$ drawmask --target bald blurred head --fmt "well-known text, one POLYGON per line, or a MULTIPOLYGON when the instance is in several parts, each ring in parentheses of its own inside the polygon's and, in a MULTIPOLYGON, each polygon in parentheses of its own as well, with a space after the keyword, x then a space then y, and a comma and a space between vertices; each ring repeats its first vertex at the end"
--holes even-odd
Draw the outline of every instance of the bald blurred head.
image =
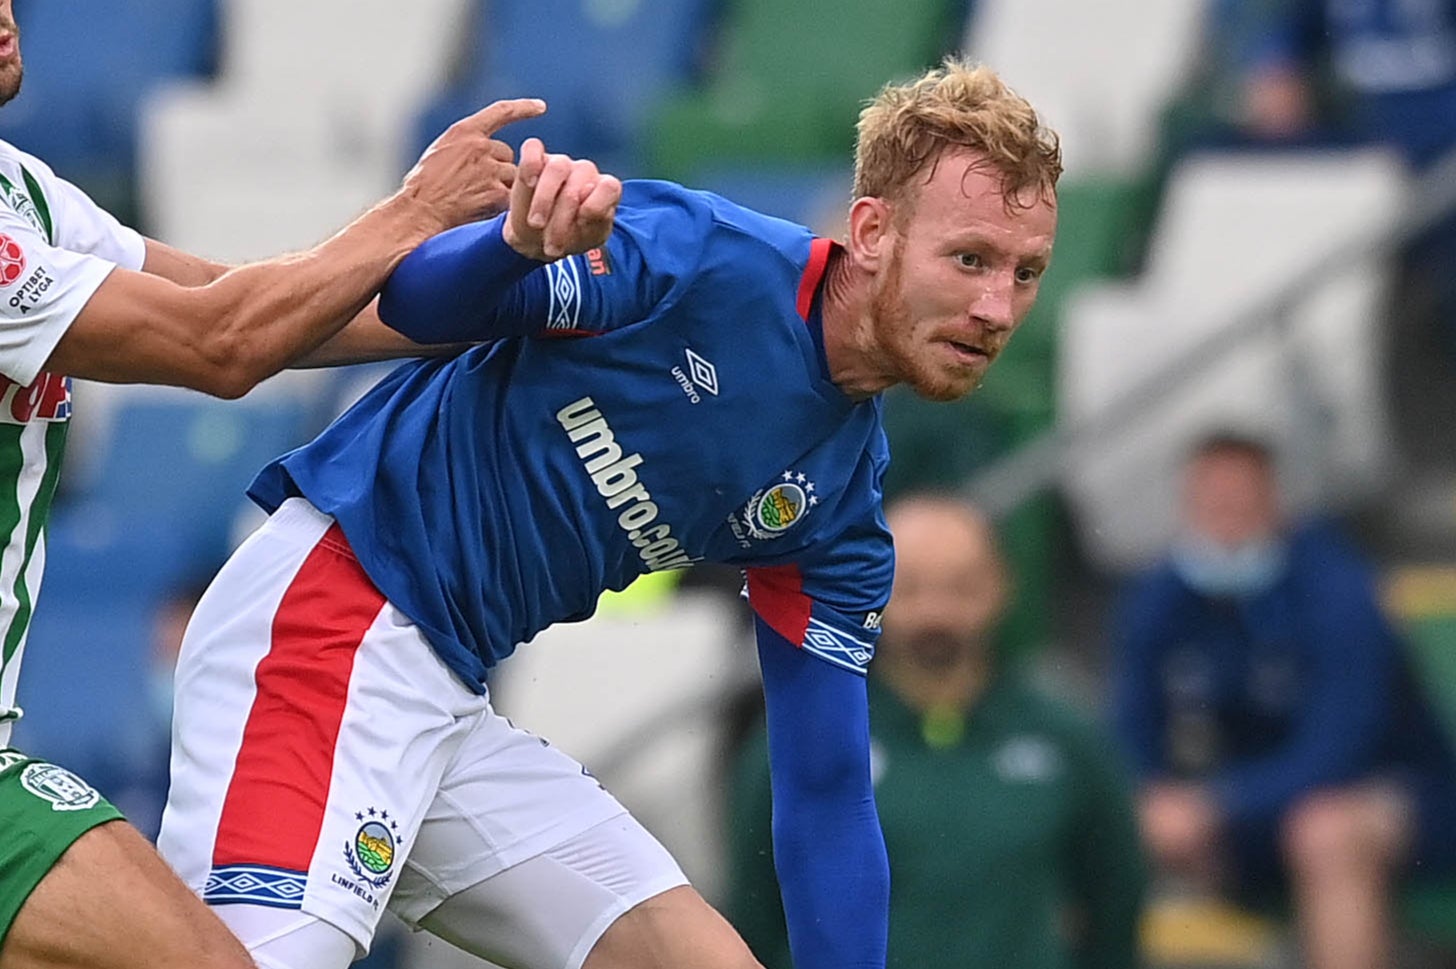
POLYGON ((890 504, 885 515, 896 546, 896 568, 892 596, 884 618, 880 660, 942 669, 960 662, 969 651, 979 651, 1001 616, 1007 597, 1007 578, 991 524, 977 511, 958 499, 915 495, 890 504))

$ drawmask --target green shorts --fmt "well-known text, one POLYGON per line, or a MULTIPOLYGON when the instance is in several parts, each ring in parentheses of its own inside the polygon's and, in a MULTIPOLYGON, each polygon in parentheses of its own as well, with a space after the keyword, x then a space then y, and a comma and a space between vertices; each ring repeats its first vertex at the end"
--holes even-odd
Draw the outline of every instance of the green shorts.
POLYGON ((0 849, 0 946, 25 900, 65 852, 84 833, 97 825, 123 817, 118 810, 82 779, 65 769, 30 757, 13 749, 0 747, 0 849))

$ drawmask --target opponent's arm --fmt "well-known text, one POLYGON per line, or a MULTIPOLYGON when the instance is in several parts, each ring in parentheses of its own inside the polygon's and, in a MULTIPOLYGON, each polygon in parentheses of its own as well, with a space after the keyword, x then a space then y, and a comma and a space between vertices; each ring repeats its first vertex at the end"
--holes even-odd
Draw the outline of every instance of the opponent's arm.
POLYGON ((206 286, 234 267, 189 253, 154 239, 145 238, 145 258, 141 272, 165 278, 182 286, 191 287, 206 286))
POLYGON ((755 619, 766 706, 773 803, 773 846, 794 962, 797 969, 884 969, 888 929, 889 867, 870 780, 867 694, 864 675, 834 666, 793 645, 762 618, 755 619))
MULTIPOLYGON (((448 227, 498 210, 516 176, 511 149, 490 136, 506 123, 539 114, 545 106, 536 100, 501 101, 452 126, 431 145, 397 191, 324 243, 305 252, 230 269, 203 286, 183 286, 163 276, 114 269, 59 339, 46 368, 102 381, 175 384, 235 398, 331 337, 368 303, 393 268, 420 242, 448 227)), ((188 265, 148 246, 148 259, 178 274, 203 270, 199 264, 188 265)))
POLYGON ((453 356, 475 345, 471 342, 430 343, 425 344, 412 340, 382 322, 378 314, 378 303, 376 299, 359 312, 345 327, 314 350, 293 362, 293 368, 321 368, 382 361, 411 357, 453 356))
MULTIPOLYGON (((450 355, 463 351, 469 344, 422 345, 405 337, 379 320, 376 301, 372 301, 341 330, 315 349, 291 363, 293 368, 309 368, 339 366, 411 357, 450 355)), ((146 259, 141 271, 165 278, 184 286, 205 286, 234 267, 197 256, 148 237, 146 244, 146 259)))

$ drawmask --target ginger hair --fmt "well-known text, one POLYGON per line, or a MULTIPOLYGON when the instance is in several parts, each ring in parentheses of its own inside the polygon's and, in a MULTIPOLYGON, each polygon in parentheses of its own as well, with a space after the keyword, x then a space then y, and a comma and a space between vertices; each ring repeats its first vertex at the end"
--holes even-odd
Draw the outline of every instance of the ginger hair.
POLYGON ((952 57, 914 81, 886 85, 860 112, 855 158, 854 197, 881 197, 893 203, 913 198, 914 180, 924 172, 927 179, 947 150, 969 149, 1002 176, 1004 197, 1009 207, 1025 207, 1028 192, 1036 200, 1053 200, 1063 165, 1058 135, 1044 125, 1029 102, 1012 91, 992 69, 952 57))

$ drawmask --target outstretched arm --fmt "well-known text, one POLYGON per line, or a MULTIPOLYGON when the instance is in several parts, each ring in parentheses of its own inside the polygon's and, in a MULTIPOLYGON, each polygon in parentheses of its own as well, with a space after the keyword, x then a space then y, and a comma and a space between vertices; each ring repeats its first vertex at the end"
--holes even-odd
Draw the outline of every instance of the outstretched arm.
POLYGON ((45 368, 103 381, 177 384, 233 398, 324 342, 368 304, 389 273, 411 249, 439 230, 498 210, 515 175, 510 147, 490 137, 504 123, 538 114, 545 108, 539 101, 499 102, 452 126, 430 147, 396 192, 326 242, 306 252, 231 269, 202 286, 181 285, 163 276, 115 268, 103 281, 54 346, 45 368))
POLYGON ((861 673, 836 667, 791 643, 761 618, 755 619, 766 706, 773 802, 772 843, 796 969, 884 969, 888 929, 889 869, 870 779, 868 710, 865 680, 861 673))
MULTIPOLYGON (((328 367, 420 356, 449 355, 463 351, 469 344, 423 345, 411 340, 382 323, 377 313, 377 301, 372 301, 341 330, 311 352, 292 362, 294 368, 328 367)), ((234 267, 197 256, 153 239, 146 239, 146 256, 142 271, 187 287, 206 286, 234 267)))

